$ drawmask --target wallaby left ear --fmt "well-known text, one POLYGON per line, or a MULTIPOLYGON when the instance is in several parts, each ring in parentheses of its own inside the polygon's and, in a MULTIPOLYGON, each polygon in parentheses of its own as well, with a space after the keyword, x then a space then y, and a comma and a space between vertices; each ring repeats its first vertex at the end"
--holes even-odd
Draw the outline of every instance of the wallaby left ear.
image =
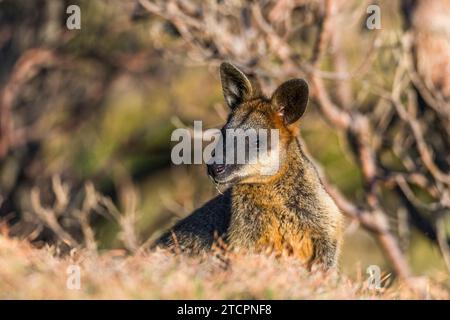
POLYGON ((231 109, 234 109, 242 103, 247 100, 253 97, 259 90, 259 86, 256 81, 251 81, 251 79, 245 74, 235 66, 230 63, 225 62, 220 65, 220 74, 222 87, 224 96, 227 103, 231 109))
POLYGON ((303 114, 305 112, 308 100, 308 93, 309 95, 308 85, 305 80, 301 79, 292 79, 285 82, 278 87, 273 94, 271 99, 272 103, 275 107, 277 112, 281 114, 284 120, 285 125, 291 124, 298 120, 303 114))

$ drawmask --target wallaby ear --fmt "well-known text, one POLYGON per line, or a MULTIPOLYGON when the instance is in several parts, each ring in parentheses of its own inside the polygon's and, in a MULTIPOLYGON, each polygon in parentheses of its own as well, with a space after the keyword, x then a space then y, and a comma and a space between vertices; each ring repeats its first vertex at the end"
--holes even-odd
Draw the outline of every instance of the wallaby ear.
POLYGON ((278 87, 275 91, 271 99, 272 103, 275 107, 277 112, 281 114, 284 120, 285 125, 291 124, 298 120, 303 114, 305 112, 308 100, 308 93, 309 95, 308 85, 305 80, 301 79, 292 79, 285 82, 278 87))
POLYGON ((233 109, 246 100, 251 98, 254 94, 254 89, 251 80, 241 71, 236 67, 229 63, 225 62, 220 65, 220 74, 222 87, 224 96, 227 103, 230 108, 233 109))

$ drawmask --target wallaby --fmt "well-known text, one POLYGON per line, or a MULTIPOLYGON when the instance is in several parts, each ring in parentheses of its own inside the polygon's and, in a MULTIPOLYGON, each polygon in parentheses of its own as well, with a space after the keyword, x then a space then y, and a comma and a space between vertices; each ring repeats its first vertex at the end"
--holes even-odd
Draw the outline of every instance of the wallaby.
POLYGON ((248 250, 273 250, 276 254, 289 253, 309 266, 317 262, 328 268, 336 266, 342 237, 342 215, 332 199, 325 190, 312 163, 305 155, 297 138, 298 130, 295 124, 305 112, 308 100, 308 85, 303 79, 293 79, 285 82, 277 88, 270 99, 264 96, 256 79, 245 74, 231 63, 222 63, 220 67, 220 76, 225 99, 231 110, 228 120, 222 130, 229 129, 278 129, 279 141, 274 151, 279 155, 276 173, 269 175, 262 175, 258 164, 208 164, 208 173, 216 183, 231 186, 224 193, 217 196, 179 222, 155 242, 155 246, 164 247, 176 246, 180 249, 193 253, 203 252, 210 249, 218 235, 231 248, 244 248, 248 250))

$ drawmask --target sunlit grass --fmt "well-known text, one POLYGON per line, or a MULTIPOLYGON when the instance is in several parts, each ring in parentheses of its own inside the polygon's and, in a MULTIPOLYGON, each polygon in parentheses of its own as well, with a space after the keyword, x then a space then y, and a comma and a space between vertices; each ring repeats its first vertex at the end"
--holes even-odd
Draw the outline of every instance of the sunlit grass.
POLYGON ((174 256, 162 251, 132 255, 127 255, 122 251, 105 251, 101 254, 85 251, 72 251, 71 255, 59 258, 55 256, 52 248, 36 249, 23 241, 0 236, 0 299, 104 299, 108 298, 115 299, 388 299, 425 298, 448 299, 449 291, 430 280, 428 285, 418 285, 418 289, 413 290, 404 285, 397 283, 387 289, 379 291, 368 288, 366 278, 356 281, 335 273, 326 274, 317 270, 309 272, 297 261, 288 257, 276 258, 270 255, 243 253, 239 254, 229 253, 222 258, 226 263, 212 256, 205 256, 201 258, 191 258, 180 256, 174 256), (70 274, 67 273, 68 267, 73 265, 80 266, 80 290, 71 289, 67 285, 70 274))

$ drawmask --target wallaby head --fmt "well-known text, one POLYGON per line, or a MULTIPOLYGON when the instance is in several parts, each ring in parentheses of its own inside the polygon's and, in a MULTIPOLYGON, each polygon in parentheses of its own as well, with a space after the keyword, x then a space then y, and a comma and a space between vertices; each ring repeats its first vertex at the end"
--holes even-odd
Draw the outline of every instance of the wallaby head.
POLYGON ((220 67, 220 75, 224 97, 231 111, 227 122, 222 129, 222 151, 220 156, 213 154, 214 162, 208 165, 208 173, 216 183, 236 184, 241 183, 266 183, 272 180, 280 174, 289 158, 287 153, 289 145, 297 133, 296 123, 304 113, 308 102, 308 84, 302 79, 292 79, 285 82, 278 87, 270 98, 264 96, 256 79, 247 75, 230 63, 223 63, 220 67), (244 161, 237 161, 239 157, 244 153, 244 161), (238 146, 240 140, 244 145, 238 146), (244 134, 246 139, 241 139, 244 134), (235 161, 227 161, 231 158, 235 161))

